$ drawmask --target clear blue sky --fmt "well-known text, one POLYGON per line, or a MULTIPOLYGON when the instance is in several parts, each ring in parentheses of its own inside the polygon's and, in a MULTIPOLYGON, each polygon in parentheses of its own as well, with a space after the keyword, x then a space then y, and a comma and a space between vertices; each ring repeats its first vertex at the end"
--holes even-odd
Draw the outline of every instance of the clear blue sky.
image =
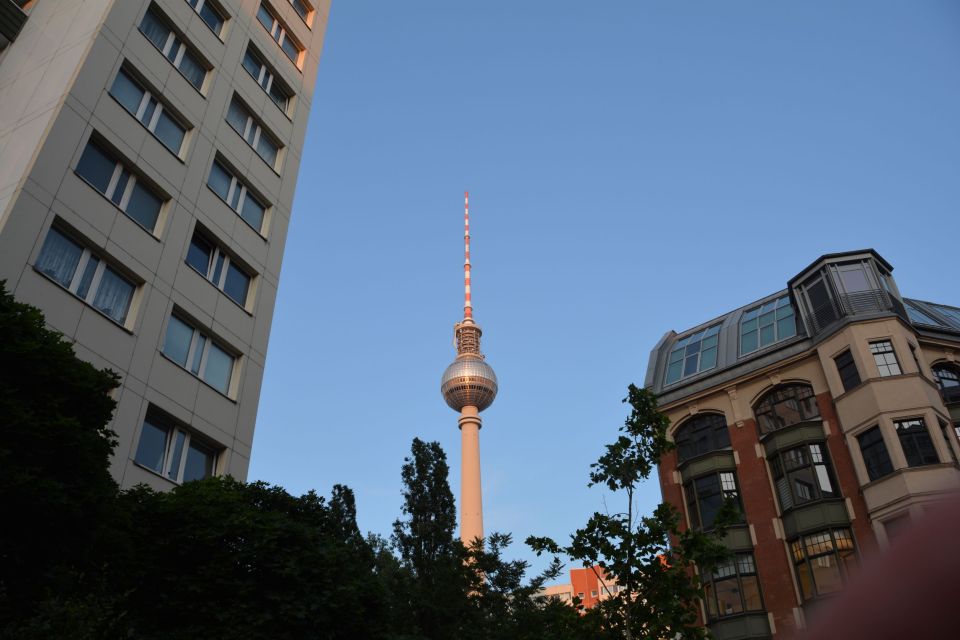
MULTIPOLYGON (((588 470, 627 413, 621 399, 629 382, 642 383, 650 349, 669 328, 679 331, 784 287, 787 280, 822 253, 873 246, 894 265, 899 287, 908 296, 959 304, 957 245, 960 229, 960 6, 955 0, 771 1, 641 1, 491 0, 486 2, 334 0, 315 94, 272 330, 250 474, 298 493, 344 483, 356 491, 361 529, 387 534, 400 509, 400 467, 414 436, 439 441, 448 453, 455 494, 459 483, 459 431, 439 392, 439 376, 453 357, 452 326, 462 315, 462 191, 471 190, 475 316, 484 329, 484 352, 500 378, 500 395, 484 416, 481 449, 486 530, 565 537, 597 510, 621 506, 606 490, 586 488, 588 470)), ((661 496, 653 479, 640 498, 651 509, 661 496)), ((531 556, 519 543, 514 556, 531 556)))

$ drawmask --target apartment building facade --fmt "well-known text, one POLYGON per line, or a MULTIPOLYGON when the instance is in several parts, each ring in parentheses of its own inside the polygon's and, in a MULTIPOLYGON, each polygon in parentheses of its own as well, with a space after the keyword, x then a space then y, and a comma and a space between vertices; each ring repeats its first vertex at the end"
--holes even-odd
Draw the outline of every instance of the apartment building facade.
POLYGON ((594 608, 602 601, 614 596, 622 590, 619 584, 607 575, 604 569, 596 565, 591 567, 570 568, 569 573, 569 582, 562 584, 546 586, 536 595, 555 599, 561 602, 573 605, 575 597, 584 610, 594 608))
POLYGON ((111 472, 124 488, 143 482, 161 490, 216 473, 246 478, 278 279, 329 8, 328 0, 0 0, 0 277, 18 300, 41 308, 49 325, 73 341, 79 357, 121 374, 112 428, 119 437, 111 472))
POLYGON ((862 561, 882 549, 929 506, 960 487, 960 308, 902 297, 892 276, 893 267, 872 249, 821 256, 787 283, 787 288, 683 332, 668 331, 651 352, 645 384, 658 395, 661 409, 671 421, 670 436, 678 447, 660 461, 659 478, 664 498, 684 514, 685 526, 709 529, 725 498, 737 504, 741 519, 725 536, 734 558, 702 578, 706 587, 701 616, 718 639, 786 637, 805 626, 820 604, 841 590, 862 561))

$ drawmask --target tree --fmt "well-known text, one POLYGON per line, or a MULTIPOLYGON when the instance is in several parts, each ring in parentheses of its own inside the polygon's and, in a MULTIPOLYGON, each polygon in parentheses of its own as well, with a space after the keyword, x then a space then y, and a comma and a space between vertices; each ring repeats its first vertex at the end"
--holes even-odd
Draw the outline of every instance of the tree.
POLYGON ((456 508, 448 480, 449 469, 444 451, 437 442, 426 443, 415 437, 411 447, 411 457, 405 458, 401 473, 403 488, 402 518, 394 522, 392 541, 404 572, 399 584, 401 592, 398 596, 401 610, 407 614, 394 617, 397 631, 416 637, 425 637, 435 640, 457 637, 457 629, 464 613, 466 588, 463 564, 465 556, 462 544, 454 536, 456 524, 456 508))
POLYGON ((72 345, 57 332, 47 328, 42 313, 34 307, 16 302, 0 281, 0 413, 0 502, 3 506, 3 524, 0 528, 0 628, 52 609, 71 610, 74 595, 83 599, 95 588, 96 574, 117 544, 114 534, 117 515, 114 506, 118 488, 109 471, 109 459, 117 440, 107 427, 116 404, 109 394, 118 383, 118 376, 110 371, 102 371, 76 357, 72 345))
POLYGON ((587 566, 600 565, 622 589, 615 597, 602 602, 592 615, 600 617, 606 633, 611 637, 660 639, 667 638, 706 638, 709 632, 698 623, 698 600, 703 594, 700 582, 691 569, 695 564, 701 572, 710 570, 730 554, 720 541, 726 525, 736 516, 732 504, 725 504, 711 533, 681 528, 679 513, 669 503, 662 503, 648 517, 637 514, 634 497, 639 484, 647 479, 662 456, 674 446, 667 436, 669 420, 657 410, 657 397, 650 391, 630 385, 625 403, 631 404, 631 413, 626 419, 617 439, 591 467, 589 486, 604 485, 612 492, 625 494, 624 510, 616 513, 595 513, 583 528, 576 531, 567 545, 561 546, 548 538, 529 537, 527 543, 538 553, 565 554, 587 566))
POLYGON ((458 637, 464 640, 578 640, 596 637, 586 632, 588 628, 577 609, 555 600, 537 596, 545 583, 558 578, 564 565, 556 557, 544 572, 525 582, 525 577, 530 564, 521 560, 508 561, 503 558, 503 552, 513 540, 509 534, 493 533, 483 541, 472 544, 467 551, 467 561, 463 564, 468 587, 469 610, 458 637))
POLYGON ((203 637, 227 637, 238 640, 377 637, 382 631, 382 593, 372 571, 374 556, 356 527, 353 493, 345 487, 335 486, 329 501, 311 492, 296 498, 283 489, 260 482, 245 484, 226 477, 187 483, 165 494, 141 486, 124 495, 123 501, 136 525, 128 532, 134 541, 134 560, 119 578, 126 584, 130 623, 136 637, 173 639, 203 637))

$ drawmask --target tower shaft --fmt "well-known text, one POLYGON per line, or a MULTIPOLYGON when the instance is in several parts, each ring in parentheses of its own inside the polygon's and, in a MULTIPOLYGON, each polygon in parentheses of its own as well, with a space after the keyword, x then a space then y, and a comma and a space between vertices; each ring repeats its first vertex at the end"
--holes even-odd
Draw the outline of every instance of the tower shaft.
POLYGON ((475 539, 484 537, 483 526, 481 480, 479 434, 482 425, 478 409, 473 406, 465 406, 461 411, 459 421, 461 433, 461 457, 460 536, 463 544, 469 546, 475 539))
POLYGON ((473 318, 471 294, 470 228, 469 215, 469 194, 464 192, 464 318, 454 326, 455 341, 457 354, 454 362, 447 367, 441 379, 441 391, 448 406, 459 412, 459 426, 461 433, 460 535, 463 543, 469 545, 484 536, 483 529, 479 435, 481 426, 480 412, 491 405, 497 393, 497 378, 492 368, 486 362, 480 347, 482 331, 473 318))

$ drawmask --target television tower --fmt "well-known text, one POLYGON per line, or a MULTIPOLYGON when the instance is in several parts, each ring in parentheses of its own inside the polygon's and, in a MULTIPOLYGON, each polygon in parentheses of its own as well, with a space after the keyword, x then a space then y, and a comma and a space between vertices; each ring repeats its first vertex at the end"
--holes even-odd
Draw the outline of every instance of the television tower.
POLYGON ((465 236, 465 256, 464 269, 465 289, 464 318, 453 326, 457 354, 453 363, 449 365, 442 376, 441 391, 448 406, 460 413, 458 422, 461 433, 461 455, 460 535, 463 543, 468 545, 478 538, 483 538, 482 504, 479 441, 479 432, 482 425, 479 413, 493 403, 498 390, 497 378, 493 370, 485 361, 480 349, 481 328, 473 321, 471 298, 471 278, 469 212, 469 196, 465 191, 464 210, 465 236))

